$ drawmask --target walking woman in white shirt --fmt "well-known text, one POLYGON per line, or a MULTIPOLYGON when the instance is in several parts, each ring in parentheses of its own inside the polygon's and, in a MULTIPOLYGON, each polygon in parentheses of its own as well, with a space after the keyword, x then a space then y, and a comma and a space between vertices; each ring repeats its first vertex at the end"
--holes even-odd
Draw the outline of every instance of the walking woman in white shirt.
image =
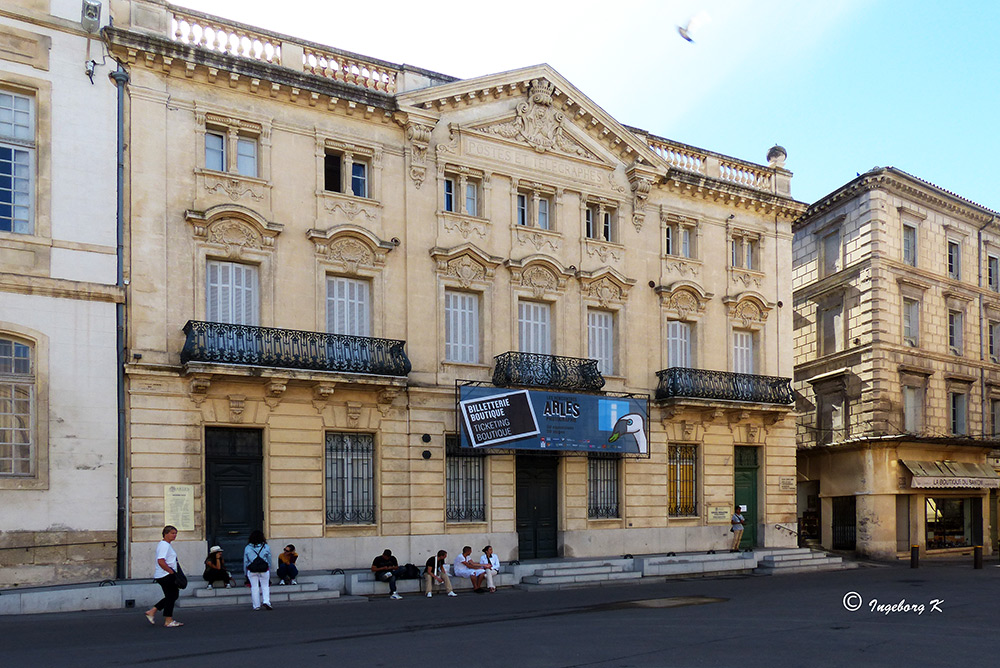
POLYGON ((175 578, 175 574, 178 568, 177 555, 171 544, 176 538, 178 531, 175 526, 167 525, 162 530, 162 540, 157 544, 154 578, 163 591, 163 598, 151 608, 144 613, 150 624, 155 624, 155 613, 160 609, 164 615, 164 626, 170 628, 182 626, 183 624, 173 619, 173 607, 179 596, 179 590, 175 578))
POLYGON ((485 576, 488 588, 490 593, 495 593, 496 589, 494 582, 493 577, 499 573, 500 565, 498 557, 493 553, 493 549, 491 545, 487 545, 483 550, 483 554, 480 558, 480 564, 486 566, 485 572, 485 576))

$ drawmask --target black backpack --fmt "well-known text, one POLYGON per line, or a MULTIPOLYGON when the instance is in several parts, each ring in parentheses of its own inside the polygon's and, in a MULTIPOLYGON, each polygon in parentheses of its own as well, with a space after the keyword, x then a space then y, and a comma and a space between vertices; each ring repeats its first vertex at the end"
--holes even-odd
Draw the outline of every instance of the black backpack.
POLYGON ((419 579, 420 575, 420 571, 413 563, 408 563, 403 566, 401 575, 397 579, 419 579))
POLYGON ((257 550, 255 558, 251 562, 248 567, 248 571, 252 573, 264 573, 269 571, 269 566, 266 560, 264 560, 260 555, 260 551, 264 548, 261 545, 261 548, 257 550))

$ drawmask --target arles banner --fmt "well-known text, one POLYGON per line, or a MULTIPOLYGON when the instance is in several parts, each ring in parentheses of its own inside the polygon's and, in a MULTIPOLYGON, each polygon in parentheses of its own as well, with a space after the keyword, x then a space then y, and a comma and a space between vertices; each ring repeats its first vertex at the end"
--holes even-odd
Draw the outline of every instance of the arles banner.
POLYGON ((460 446, 470 448, 497 447, 507 449, 585 451, 648 455, 648 396, 615 397, 599 395, 562 393, 540 390, 519 390, 473 385, 459 385, 458 419, 461 426, 460 446))

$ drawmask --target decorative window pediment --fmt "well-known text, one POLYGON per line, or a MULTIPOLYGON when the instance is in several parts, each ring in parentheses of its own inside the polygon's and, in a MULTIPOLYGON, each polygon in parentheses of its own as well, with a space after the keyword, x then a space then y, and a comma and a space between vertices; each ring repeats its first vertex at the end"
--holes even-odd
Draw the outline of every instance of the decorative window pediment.
POLYGON ((431 249, 430 254, 436 263, 436 271, 445 283, 466 289, 473 287, 485 288, 493 282, 495 271, 502 261, 499 257, 490 256, 472 244, 465 244, 449 249, 437 247, 431 249))
POLYGON ((729 318, 741 327, 747 329, 756 329, 763 326, 772 307, 763 296, 756 293, 743 293, 734 297, 727 298, 722 301, 729 307, 729 318))
POLYGON ((581 284, 581 290, 584 300, 593 302, 604 308, 614 305, 624 304, 627 300, 629 289, 637 282, 624 276, 612 268, 605 268, 594 272, 579 272, 578 274, 581 284))
POLYGON ((533 255, 520 260, 507 260, 505 264, 511 272, 513 286, 517 289, 529 292, 534 299, 554 299, 564 294, 568 278, 574 275, 572 271, 562 268, 556 261, 544 256, 533 255))
POLYGON ((252 210, 243 207, 220 205, 203 212, 191 210, 186 211, 185 218, 192 228, 194 238, 216 250, 222 249, 222 256, 233 259, 239 259, 248 253, 261 252, 273 253, 276 238, 283 229, 282 225, 268 221, 252 210))
POLYGON ((324 231, 318 230, 309 230, 306 235, 315 245, 316 255, 334 270, 347 274, 370 276, 383 269, 386 256, 397 244, 391 241, 383 241, 366 229, 355 225, 340 225, 324 231))
POLYGON ((707 293, 697 284, 687 281, 679 281, 667 286, 659 286, 655 290, 659 297, 661 308, 667 311, 669 315, 674 316, 679 320, 696 320, 701 318, 713 294, 707 293))

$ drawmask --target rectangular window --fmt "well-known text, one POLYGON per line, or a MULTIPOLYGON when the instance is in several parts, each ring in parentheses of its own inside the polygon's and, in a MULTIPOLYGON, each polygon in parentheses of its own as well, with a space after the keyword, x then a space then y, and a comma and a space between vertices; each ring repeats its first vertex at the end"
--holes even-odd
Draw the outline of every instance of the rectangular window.
POLYGON ((751 374, 755 374, 754 355, 754 337, 753 333, 748 331, 733 330, 733 371, 736 373, 751 374))
POLYGON ((589 206, 585 211, 585 226, 586 228, 585 233, 587 238, 592 239, 597 239, 597 233, 595 225, 595 219, 596 213, 594 209, 589 206))
POLYGON ((538 199, 538 219, 537 223, 539 228, 547 230, 550 229, 549 220, 549 211, 550 203, 547 198, 542 197, 538 199))
POLYGON ((948 318, 948 331, 950 351, 954 354, 959 355, 963 354, 963 336, 964 320, 963 313, 959 311, 949 311, 948 318))
POLYGON ((590 454, 588 458, 588 518, 593 519, 619 518, 619 458, 590 454))
POLYGON ((961 280, 961 247, 959 243, 954 241, 948 241, 948 274, 950 278, 957 280, 961 280))
POLYGON ((4 337, 0 337, 0 477, 32 476, 35 472, 34 414, 35 410, 35 380, 32 357, 32 349, 29 345, 4 337))
POLYGON ((35 133, 34 99, 26 96, 0 91, 0 231, 31 235, 33 228, 35 133))
POLYGON ((681 244, 681 257, 690 258, 692 257, 691 242, 691 231, 685 227, 680 230, 681 244))
POLYGON ((602 236, 604 241, 611 242, 616 242, 617 240, 616 236, 615 222, 613 213, 609 211, 605 211, 603 215, 602 236))
POLYGON ((259 326, 259 301, 258 270, 256 266, 224 261, 208 260, 206 268, 206 319, 211 322, 255 326, 259 326))
POLYGON ((527 196, 523 194, 517 194, 517 224, 523 226, 527 226, 529 221, 528 212, 527 196))
POLYGON ((846 436, 845 403, 843 393, 838 391, 817 396, 817 426, 818 430, 817 441, 821 444, 828 444, 842 441, 846 436))
POLYGON ((924 391, 923 387, 917 386, 903 386, 903 405, 904 431, 908 433, 917 434, 923 432, 924 406, 924 391))
POLYGON ((905 264, 912 266, 917 266, 917 229, 914 225, 903 224, 903 260, 905 264))
POLYGON ((989 255, 988 258, 988 285, 990 289, 996 292, 1000 292, 1000 260, 997 256, 989 255))
POLYGON ((751 270, 756 270, 758 266, 757 252, 758 240, 742 237, 737 237, 732 240, 731 248, 732 250, 731 263, 734 268, 739 268, 751 270))
POLYGON ((668 450, 668 516, 697 516, 696 489, 696 470, 697 458, 696 446, 680 445, 669 445, 668 450))
POLYGON ((991 421, 992 437, 995 438, 1000 437, 1000 399, 993 398, 995 399, 990 399, 990 411, 991 421))
POLYGON ((693 368, 691 350, 692 324, 687 322, 671 320, 667 324, 668 354, 668 367, 693 368))
POLYGON ((216 171, 223 172, 227 171, 226 148, 226 137, 223 133, 206 132, 205 137, 205 155, 206 169, 216 171))
POLYGON ((327 279, 327 333, 366 337, 370 337, 370 285, 368 281, 330 275, 327 279))
POLYGON ((478 184, 469 180, 465 187, 465 213, 471 216, 479 216, 479 195, 478 184))
POLYGON ((353 162, 351 166, 352 172, 352 177, 351 185, 353 195, 357 197, 368 198, 368 187, 367 164, 360 162, 353 162))
POLYGON ((258 176, 257 153, 257 143, 256 139, 240 138, 237 141, 237 172, 241 175, 255 178, 258 176))
POLYGON ((370 434, 344 433, 327 433, 325 442, 326 480, 326 521, 330 524, 375 524, 374 461, 374 436, 370 434))
POLYGON ((448 522, 485 522, 485 465, 486 459, 483 449, 460 448, 457 435, 445 435, 446 453, 446 518, 448 522))
POLYGON ((994 363, 1000 363, 1000 322, 994 321, 988 321, 988 343, 990 360, 994 363))
POLYGON ((665 251, 667 255, 673 255, 675 251, 674 248, 673 229, 670 225, 665 228, 665 251))
POLYGON ((550 305, 545 303, 526 301, 519 301, 518 307, 519 311, 519 344, 521 352, 541 354, 547 355, 551 354, 550 305))
POLYGON ((843 347, 842 307, 841 303, 836 305, 825 308, 821 310, 822 344, 822 355, 828 355, 840 351, 843 347))
POLYGON ((450 362, 474 364, 479 362, 479 298, 477 294, 445 290, 445 359, 450 362))
POLYGON ((343 193, 342 170, 342 156, 339 154, 327 152, 324 157, 324 190, 329 192, 343 193))
POLYGON ((588 328, 589 358, 597 360, 599 371, 604 375, 614 375, 614 345, 615 337, 614 314, 610 312, 592 309, 588 309, 588 328))
POLYGON ((823 276, 828 276, 837 273, 840 256, 841 247, 839 230, 828 235, 823 238, 823 276))
POLYGON ((455 183, 453 179, 447 178, 444 181, 444 211, 449 212, 455 212, 455 183))
POLYGON ((919 329, 919 321, 920 303, 916 300, 905 298, 903 300, 903 334, 904 344, 913 347, 918 347, 920 342, 919 329))
POLYGON ((967 394, 959 392, 951 392, 949 395, 951 418, 951 433, 955 435, 967 435, 967 394))

